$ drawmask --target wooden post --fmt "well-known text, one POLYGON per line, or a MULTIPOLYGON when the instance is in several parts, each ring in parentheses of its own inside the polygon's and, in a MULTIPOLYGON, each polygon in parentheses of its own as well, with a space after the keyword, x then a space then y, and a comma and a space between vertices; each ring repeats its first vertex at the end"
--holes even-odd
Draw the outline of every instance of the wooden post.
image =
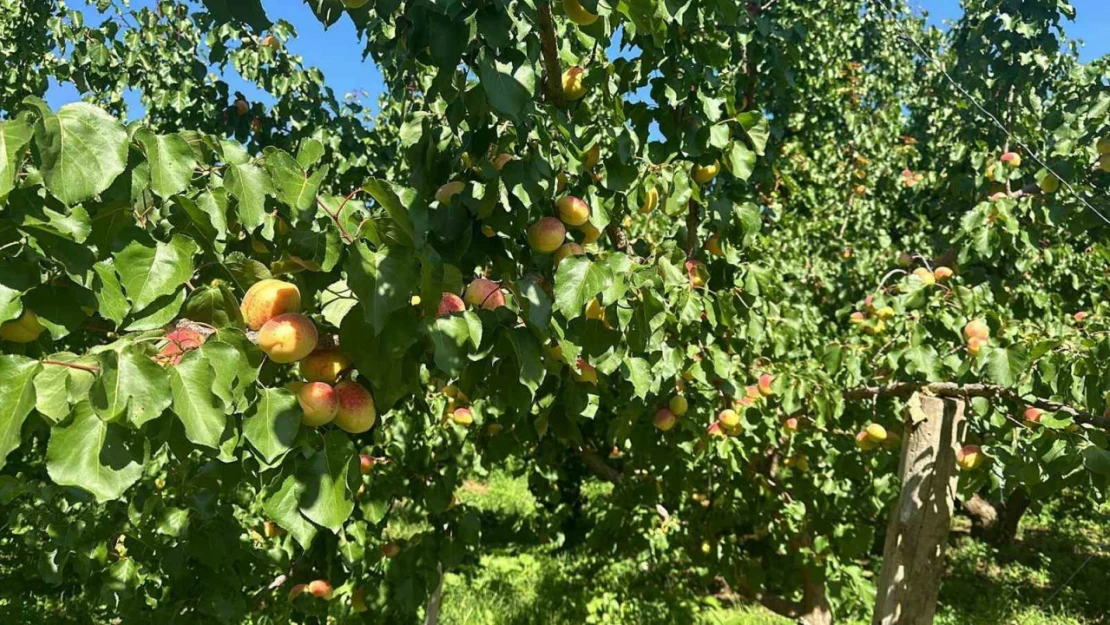
POLYGON ((944 561, 944 555, 957 483, 956 453, 962 439, 965 403, 961 400, 915 395, 910 397, 904 419, 905 427, 900 468, 902 492, 890 514, 872 625, 929 625, 933 623, 944 561))

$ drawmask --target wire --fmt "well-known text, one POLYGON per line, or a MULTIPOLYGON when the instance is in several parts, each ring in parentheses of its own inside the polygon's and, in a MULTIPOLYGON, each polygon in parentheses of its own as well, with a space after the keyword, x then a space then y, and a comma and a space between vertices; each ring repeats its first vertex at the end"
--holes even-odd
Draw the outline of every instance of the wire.
POLYGON ((1063 177, 1054 170, 1034 151, 1008 129, 973 96, 956 81, 951 77, 943 65, 926 50, 920 43, 916 41, 904 27, 904 23, 899 17, 888 0, 878 0, 880 4, 887 10, 896 25, 902 32, 902 36, 919 50, 922 55, 939 70, 951 85, 956 89, 1014 143, 1025 151, 1040 165, 1052 175, 1061 181, 1066 189, 1081 203, 1110 226, 1110 219, 1092 205, 1063 177))

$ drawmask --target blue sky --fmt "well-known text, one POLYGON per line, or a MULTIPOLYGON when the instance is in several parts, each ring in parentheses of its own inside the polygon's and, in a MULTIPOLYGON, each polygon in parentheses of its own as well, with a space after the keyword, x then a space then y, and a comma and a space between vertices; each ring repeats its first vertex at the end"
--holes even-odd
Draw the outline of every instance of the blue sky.
MULTIPOLYGON (((305 65, 318 67, 338 95, 356 91, 366 91, 370 96, 363 101, 373 104, 382 90, 382 77, 372 62, 361 58, 362 45, 358 42, 353 24, 347 19, 341 20, 326 31, 313 15, 307 5, 298 0, 263 0, 271 20, 282 19, 292 24, 297 31, 298 38, 287 43, 287 50, 301 56, 305 65)), ((1086 41, 1081 55, 1084 60, 1089 60, 1110 52, 1110 0, 1071 0, 1078 13, 1076 21, 1064 26, 1070 38, 1086 41)), ((909 0, 916 12, 928 11, 932 23, 942 27, 945 21, 957 19, 961 13, 959 0, 909 0)), ((46 96, 53 108, 79 99, 77 91, 70 86, 53 85, 46 96)), ((236 90, 243 91, 251 100, 268 101, 267 95, 234 75, 225 75, 224 79, 236 90)), ((88 9, 88 0, 70 0, 70 6, 85 10, 91 24, 98 21, 95 10, 88 9)), ((132 120, 143 115, 137 94, 132 93, 127 96, 132 120)), ((151 6, 154 0, 132 0, 132 5, 138 7, 151 6)))

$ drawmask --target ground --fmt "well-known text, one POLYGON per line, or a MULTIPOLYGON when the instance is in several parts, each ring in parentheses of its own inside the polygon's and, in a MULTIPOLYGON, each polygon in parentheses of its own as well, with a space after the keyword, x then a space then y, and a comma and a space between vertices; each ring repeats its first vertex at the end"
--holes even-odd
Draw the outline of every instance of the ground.
MULTIPOLYGON (((443 625, 658 625, 680 623, 707 625, 788 625, 792 622, 754 606, 726 604, 672 578, 661 583, 659 574, 630 561, 608 562, 538 543, 524 552, 494 551, 446 581, 443 625)), ((964 519, 958 519, 948 549, 949 568, 941 590, 937 625, 984 623, 1003 625, 1090 625, 1110 622, 1110 523, 1110 504, 1096 508, 1078 492, 1054 505, 1027 516, 1015 545, 999 550, 967 537, 964 519)), ((460 499, 479 508, 501 528, 524 524, 536 511, 524 481, 495 472, 488 481, 468 483, 460 499)), ((836 620, 851 625, 865 625, 871 621, 865 615, 836 620)))

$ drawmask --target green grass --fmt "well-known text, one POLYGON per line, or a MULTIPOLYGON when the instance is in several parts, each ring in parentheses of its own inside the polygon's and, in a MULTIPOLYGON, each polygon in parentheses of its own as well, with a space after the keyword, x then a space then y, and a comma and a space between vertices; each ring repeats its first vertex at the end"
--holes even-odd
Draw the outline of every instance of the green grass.
MULTIPOLYGON (((441 623, 448 625, 658 625, 681 623, 704 625, 790 625, 791 621, 776 616, 757 606, 727 605, 707 596, 706 589, 683 584, 678 573, 653 571, 634 561, 607 562, 584 551, 566 553, 538 544, 521 552, 497 550, 484 556, 479 564, 447 577, 441 623)), ((942 585, 937 620, 938 625, 994 624, 1001 625, 1090 625, 1110 623, 1110 505, 1094 512, 1082 497, 1070 497, 1025 518, 1017 543, 1000 551, 966 536, 966 523, 958 522, 949 544, 948 571, 942 585)), ((495 473, 487 483, 467 485, 459 499, 508 525, 521 524, 534 516, 534 504, 524 481, 495 473)), ((868 625, 869 619, 837 619, 849 625, 868 625)))

